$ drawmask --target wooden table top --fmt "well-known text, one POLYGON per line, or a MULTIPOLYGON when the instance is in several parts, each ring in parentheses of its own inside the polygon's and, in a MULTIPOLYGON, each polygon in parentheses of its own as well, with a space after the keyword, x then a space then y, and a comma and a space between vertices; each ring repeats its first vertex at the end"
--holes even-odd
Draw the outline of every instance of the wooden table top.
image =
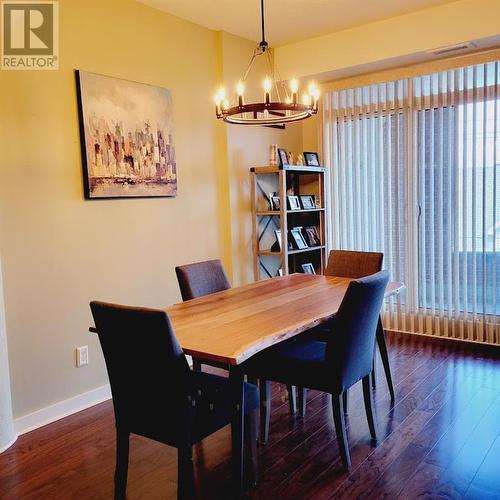
MULTIPOLYGON (((350 280, 346 278, 304 274, 293 274, 287 276, 264 280, 227 290, 174 305, 165 309, 171 320, 176 335, 185 353, 201 358, 237 365, 243 362, 258 352, 328 320, 337 312, 350 280)), ((404 288, 404 284, 397 282, 389 282, 386 292, 386 297, 395 294, 404 288)))

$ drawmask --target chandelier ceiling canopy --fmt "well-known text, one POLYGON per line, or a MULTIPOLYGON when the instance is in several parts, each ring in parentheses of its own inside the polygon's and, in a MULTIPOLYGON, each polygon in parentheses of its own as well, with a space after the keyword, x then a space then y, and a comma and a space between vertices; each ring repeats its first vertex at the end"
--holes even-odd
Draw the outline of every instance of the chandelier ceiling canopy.
POLYGON ((264 0, 261 0, 261 18, 262 40, 256 48, 244 74, 236 86, 235 103, 230 103, 226 96, 225 88, 220 88, 215 98, 216 110, 216 117, 228 123, 243 125, 252 125, 277 126, 284 128, 283 124, 303 120, 318 112, 319 90, 313 81, 309 84, 308 91, 303 93, 299 100, 299 83, 296 79, 292 79, 287 86, 281 79, 272 61, 269 45, 265 38, 264 0), (270 72, 263 82, 263 102, 246 103, 244 98, 245 88, 245 82, 252 68, 254 61, 259 56, 266 56, 269 66, 270 72))

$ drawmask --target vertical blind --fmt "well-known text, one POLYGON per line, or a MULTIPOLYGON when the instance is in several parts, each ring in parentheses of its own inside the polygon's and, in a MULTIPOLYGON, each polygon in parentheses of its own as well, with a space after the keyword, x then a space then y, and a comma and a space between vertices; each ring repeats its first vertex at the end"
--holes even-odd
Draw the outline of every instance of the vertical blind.
POLYGON ((330 92, 325 95, 323 110, 323 154, 331 173, 331 241, 334 248, 379 251, 384 252, 384 267, 390 271, 392 279, 404 282, 407 288, 401 295, 388 301, 384 316, 386 328, 491 343, 500 343, 500 63, 492 62, 464 68, 357 88, 330 92))

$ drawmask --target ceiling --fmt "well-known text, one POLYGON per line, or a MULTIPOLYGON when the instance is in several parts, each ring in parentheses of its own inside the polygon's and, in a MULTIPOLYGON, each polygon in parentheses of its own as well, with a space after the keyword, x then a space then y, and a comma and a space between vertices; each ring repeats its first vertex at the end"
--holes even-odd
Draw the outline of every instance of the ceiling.
MULTIPOLYGON (((452 2, 457 0, 265 0, 267 39, 272 46, 281 45, 380 20, 452 2)), ((251 40, 260 41, 260 0, 137 0, 137 1, 214 30, 222 30, 251 40)))

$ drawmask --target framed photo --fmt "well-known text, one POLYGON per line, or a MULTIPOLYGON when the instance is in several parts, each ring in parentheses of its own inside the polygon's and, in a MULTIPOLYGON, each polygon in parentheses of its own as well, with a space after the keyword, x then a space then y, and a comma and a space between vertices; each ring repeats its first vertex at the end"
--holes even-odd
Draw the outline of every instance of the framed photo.
POLYGON ((288 165, 289 161, 288 160, 288 155, 286 150, 284 149, 278 148, 278 153, 279 165, 283 167, 283 166, 288 165))
POLYGON ((316 207, 314 196, 310 195, 301 195, 300 198, 301 203, 303 209, 315 209, 316 207))
POLYGON ((303 234, 304 232, 306 237, 305 239, 309 246, 319 246, 321 245, 321 241, 320 236, 316 227, 317 226, 305 226, 303 232, 303 234))
POLYGON ((308 246, 302 234, 301 230, 302 229, 297 227, 292 229, 290 231, 294 245, 299 250, 308 248, 308 246))
POLYGON ((271 210, 280 210, 280 198, 281 197, 274 195, 270 197, 271 210))
POLYGON ((304 263, 303 265, 302 263, 302 268, 304 272, 304 273, 309 274, 316 275, 314 267, 312 263, 304 263))
POLYGON ((320 196, 316 196, 315 194, 314 198, 315 204, 315 208, 320 209, 318 208, 322 208, 321 205, 321 200, 320 196))
POLYGON ((318 153, 314 152, 305 152, 303 153, 304 157, 305 165, 310 166, 320 166, 319 157, 318 158, 318 153))
POLYGON ((278 245, 279 250, 281 251, 281 229, 275 229, 275 233, 278 245))
POLYGON ((290 211, 291 210, 300 210, 301 208, 300 202, 299 201, 299 197, 294 195, 291 195, 287 196, 290 211))
MULTIPOLYGON (((281 229, 275 229, 275 233, 277 241, 277 248, 275 247, 276 243, 275 243, 271 249, 273 250, 273 247, 280 251, 281 251, 281 229)), ((288 241, 288 250, 292 250, 293 249, 292 242, 290 241, 288 241)))
POLYGON ((85 198, 90 199, 147 197, 174 197, 177 193, 177 173, 176 156, 173 135, 172 95, 168 89, 77 70, 76 77, 85 198))

